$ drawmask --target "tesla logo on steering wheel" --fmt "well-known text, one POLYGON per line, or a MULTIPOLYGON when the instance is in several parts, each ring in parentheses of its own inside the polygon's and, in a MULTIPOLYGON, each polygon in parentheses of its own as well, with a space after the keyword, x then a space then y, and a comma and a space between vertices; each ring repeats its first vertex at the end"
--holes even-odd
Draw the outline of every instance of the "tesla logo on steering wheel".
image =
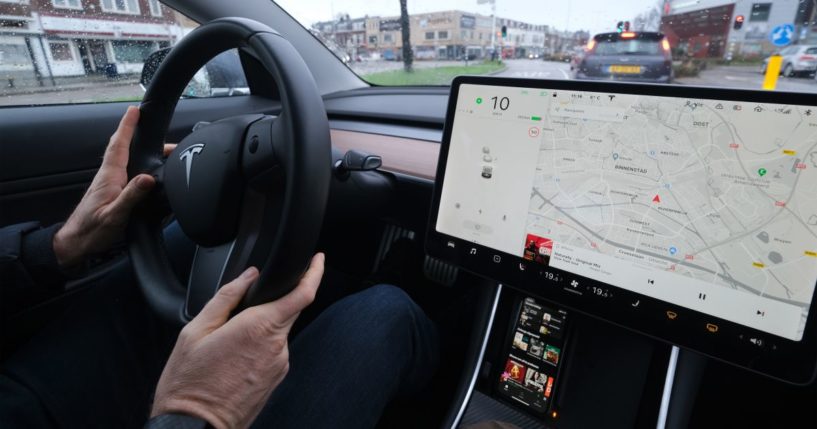
POLYGON ((189 190, 189 182, 192 165, 193 157, 202 151, 204 147, 204 143, 198 143, 190 146, 183 151, 180 155, 180 160, 185 162, 186 172, 186 177, 187 187, 189 190))

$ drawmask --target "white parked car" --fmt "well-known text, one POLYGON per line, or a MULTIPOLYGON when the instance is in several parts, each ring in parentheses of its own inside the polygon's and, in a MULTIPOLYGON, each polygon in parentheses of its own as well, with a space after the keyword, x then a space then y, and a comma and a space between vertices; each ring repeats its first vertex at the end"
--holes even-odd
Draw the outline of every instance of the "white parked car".
MULTIPOLYGON (((817 45, 797 45, 793 46, 789 46, 778 53, 783 57, 783 61, 781 65, 781 74, 787 77, 793 77, 797 75, 814 75, 817 70, 817 45)), ((769 58, 767 57, 763 62, 761 72, 765 74, 769 58)))

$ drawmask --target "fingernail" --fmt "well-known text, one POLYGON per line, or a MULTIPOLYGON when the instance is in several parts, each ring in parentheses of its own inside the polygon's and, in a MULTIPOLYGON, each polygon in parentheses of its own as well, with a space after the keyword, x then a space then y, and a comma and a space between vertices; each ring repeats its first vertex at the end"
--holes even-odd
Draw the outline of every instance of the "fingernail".
POLYGON ((252 279, 257 276, 258 272, 258 270, 254 267, 249 267, 242 273, 240 277, 243 279, 248 280, 252 279))

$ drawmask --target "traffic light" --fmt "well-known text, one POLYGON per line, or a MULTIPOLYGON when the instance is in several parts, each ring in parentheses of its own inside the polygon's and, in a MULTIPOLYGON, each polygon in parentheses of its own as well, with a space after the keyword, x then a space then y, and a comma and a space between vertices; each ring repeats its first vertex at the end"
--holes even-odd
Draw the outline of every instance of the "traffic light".
POLYGON ((628 21, 619 21, 616 26, 616 30, 619 34, 620 33, 631 30, 630 29, 630 22, 628 21))
POLYGON ((501 28, 501 36, 503 39, 507 37, 507 26, 503 25, 501 28))
POLYGON ((734 22, 733 29, 737 30, 741 29, 745 19, 743 15, 737 15, 734 22))

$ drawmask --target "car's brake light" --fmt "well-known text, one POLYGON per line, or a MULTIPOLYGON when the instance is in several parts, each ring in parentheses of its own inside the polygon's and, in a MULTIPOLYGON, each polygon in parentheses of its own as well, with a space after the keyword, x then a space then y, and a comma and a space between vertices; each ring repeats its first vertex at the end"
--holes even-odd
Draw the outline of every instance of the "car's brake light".
POLYGON ((672 59, 671 58, 671 47, 669 42, 666 38, 662 38, 661 43, 662 50, 665 58, 668 60, 672 59))
POLYGON ((799 58, 800 61, 808 61, 815 60, 817 57, 810 55, 804 55, 799 58))
POLYGON ((588 43, 586 48, 588 52, 592 51, 594 48, 596 44, 596 43, 595 39, 590 39, 588 43))
POLYGON ((620 36, 621 38, 626 39, 634 38, 636 35, 636 33, 632 32, 624 32, 620 34, 620 36))

